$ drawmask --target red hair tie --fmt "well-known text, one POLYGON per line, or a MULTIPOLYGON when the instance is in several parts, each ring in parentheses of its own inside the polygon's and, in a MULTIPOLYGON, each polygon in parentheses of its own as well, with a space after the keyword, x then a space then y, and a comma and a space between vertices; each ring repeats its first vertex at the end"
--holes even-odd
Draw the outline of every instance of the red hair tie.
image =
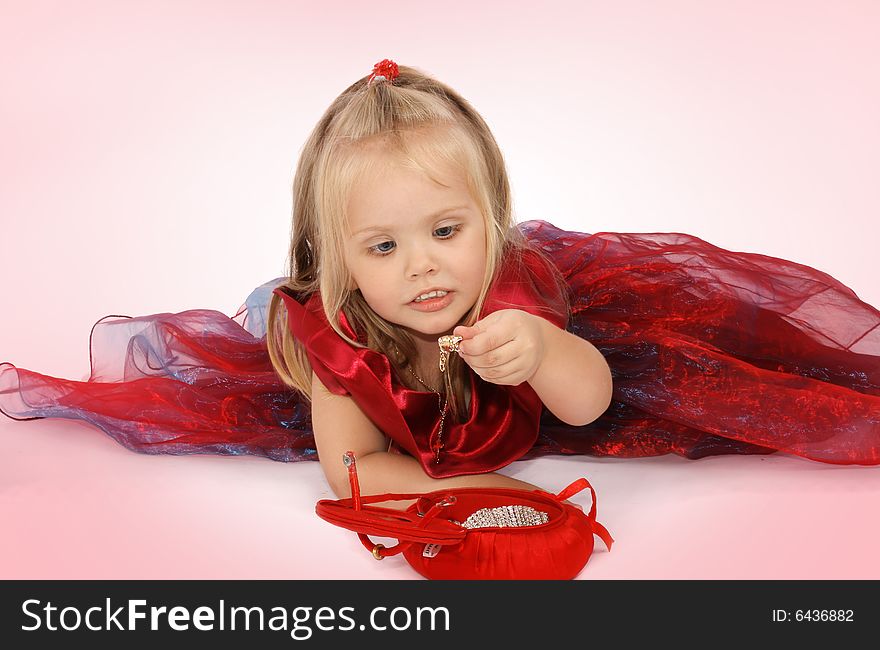
POLYGON ((393 61, 389 59, 383 59, 383 60, 375 64, 368 80, 368 84, 381 79, 385 79, 392 83, 399 75, 398 65, 393 61))

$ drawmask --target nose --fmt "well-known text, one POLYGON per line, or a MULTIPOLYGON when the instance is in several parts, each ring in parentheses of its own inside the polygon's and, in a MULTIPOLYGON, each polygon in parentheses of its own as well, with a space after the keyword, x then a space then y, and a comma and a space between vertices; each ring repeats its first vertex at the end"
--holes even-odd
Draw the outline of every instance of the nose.
POLYGON ((414 279, 420 276, 432 274, 436 273, 438 266, 438 261, 434 252, 430 246, 418 246, 412 248, 407 260, 406 274, 408 278, 414 279))

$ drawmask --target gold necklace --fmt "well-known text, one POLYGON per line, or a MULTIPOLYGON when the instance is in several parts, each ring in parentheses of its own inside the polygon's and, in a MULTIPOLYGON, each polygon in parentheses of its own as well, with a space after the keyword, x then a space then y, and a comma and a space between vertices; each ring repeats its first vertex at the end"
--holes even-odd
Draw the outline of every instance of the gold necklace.
MULTIPOLYGON (((445 401, 441 398, 440 392, 428 386, 415 372, 410 365, 406 365, 408 370, 423 387, 437 395, 438 399, 438 408, 440 412, 440 421, 438 432, 436 445, 430 444, 435 454, 435 463, 440 464, 440 452, 444 447, 442 439, 443 430, 448 404, 448 394, 445 401)), ((448 358, 451 353, 459 351, 459 345, 462 340, 461 336, 446 335, 439 338, 438 343, 440 350, 439 368, 442 375, 446 370, 448 358)))
POLYGON ((440 464, 440 451, 444 446, 442 440, 442 436, 448 402, 448 395, 445 401, 441 398, 440 392, 430 387, 413 371, 411 366, 407 365, 408 370, 423 387, 437 395, 438 399, 438 408, 440 412, 440 423, 437 438, 436 446, 432 444, 431 446, 435 454, 435 463, 440 464))

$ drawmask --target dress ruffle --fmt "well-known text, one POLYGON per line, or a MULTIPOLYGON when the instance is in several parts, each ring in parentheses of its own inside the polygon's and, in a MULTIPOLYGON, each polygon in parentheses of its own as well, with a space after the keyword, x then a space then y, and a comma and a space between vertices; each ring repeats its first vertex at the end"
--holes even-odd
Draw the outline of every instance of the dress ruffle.
MULTIPOLYGON (((804 265, 758 254, 727 251, 685 233, 580 233, 561 230, 542 220, 519 224, 529 240, 550 254, 568 282, 572 304, 568 330, 590 341, 603 353, 612 371, 614 389, 611 407, 593 423, 578 427, 565 424, 544 410, 537 444, 524 457, 555 453, 634 457, 674 453, 691 459, 720 454, 764 454, 780 451, 827 463, 875 465, 880 461, 880 313, 831 276, 804 265)), ((90 336, 91 373, 86 382, 48 376, 0 363, 0 411, 13 419, 66 418, 88 421, 128 448, 143 453, 253 454, 285 462, 316 458, 308 403, 280 382, 270 363, 266 346, 266 310, 271 291, 285 280, 279 277, 256 288, 233 317, 205 308, 137 317, 105 316, 94 325, 90 336)))
POLYGON ((581 453, 626 457, 653 456, 672 452, 690 458, 729 453, 757 454, 781 451, 828 463, 880 464, 880 312, 832 277, 807 266, 769 256, 724 250, 690 235, 678 233, 599 233, 592 235, 562 231, 544 222, 529 222, 528 237, 551 255, 571 288, 572 308, 569 330, 595 344, 610 365, 614 386, 612 405, 598 420, 584 427, 571 427, 544 413, 539 441, 531 453, 581 453))
POLYGON ((266 309, 272 289, 285 279, 280 277, 255 288, 233 318, 214 310, 200 309, 135 317, 111 315, 103 317, 92 328, 90 339, 90 376, 88 381, 74 381, 45 375, 0 363, 0 410, 12 419, 57 418, 79 419, 93 424, 130 450, 154 454, 251 454, 285 462, 316 458, 309 406, 281 382, 271 366, 265 341, 266 309))

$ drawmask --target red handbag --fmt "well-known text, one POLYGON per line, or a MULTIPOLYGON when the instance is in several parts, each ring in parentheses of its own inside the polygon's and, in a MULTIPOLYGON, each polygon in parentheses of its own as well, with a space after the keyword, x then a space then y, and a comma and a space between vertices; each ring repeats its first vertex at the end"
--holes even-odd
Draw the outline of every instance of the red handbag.
POLYGON ((604 526, 596 521, 596 493, 586 478, 580 478, 555 495, 539 490, 532 491, 506 488, 452 488, 421 494, 383 494, 360 497, 354 453, 348 452, 343 456, 348 469, 352 497, 338 500, 321 499, 316 506, 316 514, 326 521, 357 533, 362 543, 378 559, 401 553, 417 572, 429 579, 572 579, 580 573, 594 550, 594 534, 599 536, 609 551, 614 540, 604 526), (589 514, 562 501, 586 488, 590 489, 593 501, 589 514), (404 511, 364 504, 409 499, 418 499, 404 511), (390 547, 374 543, 368 535, 396 538, 399 543, 390 547))

